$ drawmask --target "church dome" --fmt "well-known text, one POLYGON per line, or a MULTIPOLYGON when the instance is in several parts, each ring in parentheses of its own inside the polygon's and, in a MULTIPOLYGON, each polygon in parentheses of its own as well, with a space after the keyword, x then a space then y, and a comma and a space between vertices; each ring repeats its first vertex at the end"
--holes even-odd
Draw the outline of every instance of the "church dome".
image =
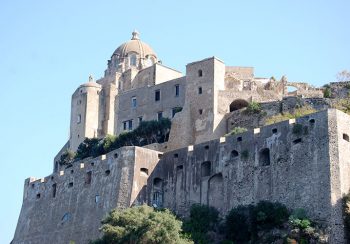
POLYGON ((139 33, 137 31, 133 31, 135 32, 132 32, 132 37, 130 41, 124 43, 115 50, 112 56, 117 56, 118 58, 122 58, 127 57, 129 53, 134 53, 138 54, 140 58, 145 58, 150 56, 157 57, 156 53, 153 50, 149 45, 141 41, 139 37, 139 33))

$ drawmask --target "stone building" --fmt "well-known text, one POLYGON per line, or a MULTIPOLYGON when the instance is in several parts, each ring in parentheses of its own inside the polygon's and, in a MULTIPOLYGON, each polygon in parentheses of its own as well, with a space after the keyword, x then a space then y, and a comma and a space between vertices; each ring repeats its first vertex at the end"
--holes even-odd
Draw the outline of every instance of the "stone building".
POLYGON ((226 66, 219 58, 212 57, 187 64, 185 74, 163 65, 151 47, 140 40, 139 33, 134 30, 131 40, 118 47, 113 53, 102 78, 95 81, 92 76, 73 93, 71 103, 70 138, 55 157, 53 173, 41 179, 29 178, 25 180, 23 203, 14 238, 13 243, 86 243, 100 236, 98 229, 102 218, 114 207, 123 208, 144 203, 171 209, 180 215, 187 215, 191 204, 198 203, 214 206, 223 214, 237 205, 255 203, 261 200, 279 201, 290 208, 301 207, 306 209, 311 217, 330 226, 330 243, 344 243, 344 234, 342 223, 341 197, 349 191, 349 155, 350 116, 330 108, 323 96, 323 90, 301 82, 288 82, 285 76, 280 79, 255 77, 253 67, 226 66), (170 118, 172 122, 169 140, 161 145, 148 145, 144 147, 123 147, 96 158, 89 158, 76 162, 69 168, 59 165, 58 159, 67 149, 75 151, 85 138, 102 138, 109 134, 118 135, 123 132, 135 129, 141 121, 156 120, 164 117, 170 118), (293 120, 289 120, 266 126, 252 115, 244 117, 241 112, 252 102, 260 102, 269 115, 294 108, 297 98, 321 111, 293 120), (243 125, 250 130, 239 135, 225 136, 235 125, 243 125), (303 127, 303 133, 295 133, 294 126, 303 127), (288 92, 288 86, 296 87, 296 91, 288 92))

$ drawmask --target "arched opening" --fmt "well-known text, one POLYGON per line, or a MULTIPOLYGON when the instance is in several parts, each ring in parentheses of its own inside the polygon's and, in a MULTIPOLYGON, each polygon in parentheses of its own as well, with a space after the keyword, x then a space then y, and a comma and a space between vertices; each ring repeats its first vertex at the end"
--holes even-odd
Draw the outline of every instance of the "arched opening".
POLYGON ((233 159, 239 156, 239 155, 238 151, 234 150, 232 150, 231 153, 231 159, 233 159))
POLYGON ((207 162, 203 162, 201 165, 201 177, 203 177, 210 176, 211 170, 211 163, 210 161, 206 161, 207 162))
POLYGON ((201 77, 203 76, 203 72, 200 68, 200 70, 198 70, 198 76, 201 77))
POLYGON ((140 170, 140 174, 143 176, 148 176, 148 169, 146 168, 141 168, 140 170))
POLYGON ((240 99, 236 99, 238 100, 235 100, 231 103, 229 108, 230 110, 230 112, 238 110, 244 108, 248 106, 248 102, 246 100, 240 99))
POLYGON ((265 148, 261 150, 259 154, 259 162, 260 166, 265 166, 270 165, 270 150, 267 148, 265 148))
POLYGON ((208 188, 209 186, 208 193, 208 205, 214 207, 219 210, 223 208, 224 199, 223 188, 223 177, 221 173, 217 173, 219 174, 216 174, 209 179, 209 181, 208 188))
POLYGON ((130 57, 130 65, 133 66, 137 66, 136 54, 131 54, 130 57))
POLYGON ((296 87, 292 86, 286 86, 287 92, 288 95, 292 96, 296 96, 297 95, 297 91, 298 89, 296 87))
POLYGON ((164 206, 163 205, 163 180, 160 178, 154 178, 153 183, 153 188, 152 205, 157 208, 164 206))

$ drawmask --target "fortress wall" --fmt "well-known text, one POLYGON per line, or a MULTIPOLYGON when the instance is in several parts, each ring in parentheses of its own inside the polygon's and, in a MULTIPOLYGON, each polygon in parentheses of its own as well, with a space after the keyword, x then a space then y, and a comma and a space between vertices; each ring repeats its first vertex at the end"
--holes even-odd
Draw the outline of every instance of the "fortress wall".
POLYGON ((89 158, 76 162, 72 167, 39 180, 29 178, 25 182, 23 203, 15 234, 13 243, 68 243, 72 241, 79 243, 88 243, 88 239, 96 239, 99 235, 99 228, 103 217, 111 210, 116 207, 122 208, 129 207, 135 200, 144 186, 145 180, 140 180, 138 167, 147 167, 150 174, 158 159, 158 152, 146 149, 134 147, 124 147, 97 158, 89 158), (56 192, 54 197, 54 184, 56 184, 56 192))
POLYGON ((149 193, 152 197, 155 188, 153 180, 160 177, 163 181, 162 187, 164 206, 173 209, 180 215, 187 215, 191 204, 196 203, 208 204, 214 206, 224 213, 241 204, 257 203, 262 200, 278 201, 285 204, 290 208, 305 208, 312 219, 328 222, 331 216, 329 155, 328 148, 328 128, 327 111, 323 111, 298 119, 297 123, 303 125, 301 134, 293 134, 294 121, 286 121, 260 128, 260 132, 249 131, 241 134, 210 141, 193 146, 193 151, 184 148, 165 154, 149 179, 149 193), (265 160, 262 151, 265 147, 269 149, 270 165, 263 165, 265 160), (209 164, 209 168, 205 167, 209 164))

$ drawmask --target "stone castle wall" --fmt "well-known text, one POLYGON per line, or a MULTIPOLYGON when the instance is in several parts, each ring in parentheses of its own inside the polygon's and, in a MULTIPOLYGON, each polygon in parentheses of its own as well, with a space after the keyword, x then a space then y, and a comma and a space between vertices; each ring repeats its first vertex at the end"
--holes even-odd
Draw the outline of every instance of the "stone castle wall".
POLYGON ((30 178, 25 181, 23 203, 14 238, 13 243, 68 243, 73 240, 77 243, 85 243, 99 237, 99 227, 104 216, 114 208, 125 208, 135 204, 141 204, 147 202, 146 186, 148 176, 152 171, 159 159, 161 153, 156 151, 137 147, 124 147, 97 158, 91 158, 76 162, 71 167, 42 179, 37 179, 30 178))
POLYGON ((187 215, 191 205, 195 203, 208 204, 217 208, 224 214, 232 208, 242 204, 250 204, 265 200, 281 202, 291 209, 304 208, 311 218, 332 227, 332 243, 343 243, 342 216, 339 204, 343 195, 349 191, 349 152, 350 142, 343 139, 343 134, 350 135, 350 129, 345 126, 349 119, 347 115, 335 110, 326 110, 294 120, 285 121, 241 134, 222 138, 166 153, 153 172, 148 183, 150 196, 160 191, 163 195, 162 202, 163 206, 172 209, 179 215, 187 215), (347 148, 340 157, 337 147, 337 143, 347 148), (346 122, 337 122, 346 116, 346 122), (296 133, 296 127, 301 127, 300 131, 296 133))

